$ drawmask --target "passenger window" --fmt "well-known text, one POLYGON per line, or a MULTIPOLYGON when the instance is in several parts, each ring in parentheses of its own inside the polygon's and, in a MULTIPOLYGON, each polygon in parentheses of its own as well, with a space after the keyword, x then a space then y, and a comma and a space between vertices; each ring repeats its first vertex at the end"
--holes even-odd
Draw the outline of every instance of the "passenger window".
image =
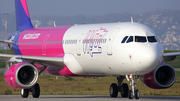
POLYGON ((135 36, 135 42, 147 42, 147 41, 145 36, 135 36))
POLYGON ((126 39, 127 41, 128 36, 125 36, 122 41, 121 43, 125 43, 126 39))
POLYGON ((148 36, 147 39, 148 37, 148 41, 154 43, 152 42, 157 42, 156 38, 154 37, 156 36, 148 36))
POLYGON ((133 36, 130 36, 126 43, 133 42, 133 36))

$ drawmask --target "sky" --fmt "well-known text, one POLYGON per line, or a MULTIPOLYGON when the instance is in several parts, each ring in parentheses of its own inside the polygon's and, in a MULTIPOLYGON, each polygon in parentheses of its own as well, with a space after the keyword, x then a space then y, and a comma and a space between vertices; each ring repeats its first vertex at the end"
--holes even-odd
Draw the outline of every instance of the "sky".
MULTIPOLYGON (((104 15, 114 13, 122 13, 126 12, 128 13, 135 14, 143 12, 152 11, 159 9, 163 10, 165 9, 176 10, 180 10, 180 0, 27 0, 30 15, 55 15, 68 16, 81 15, 79 14, 88 15, 104 15)), ((14 1, 16 0, 0 0, 0 12, 3 13, 10 13, 15 12, 15 5, 14 1)))

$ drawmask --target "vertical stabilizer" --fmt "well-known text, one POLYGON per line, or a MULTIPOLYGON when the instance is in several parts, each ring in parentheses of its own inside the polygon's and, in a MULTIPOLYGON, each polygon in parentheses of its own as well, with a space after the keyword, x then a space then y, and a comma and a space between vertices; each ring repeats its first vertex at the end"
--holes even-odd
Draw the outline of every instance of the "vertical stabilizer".
POLYGON ((26 0, 15 0, 15 5, 16 19, 16 25, 17 31, 21 31, 29 28, 33 28, 32 23, 31 23, 28 10, 26 0))

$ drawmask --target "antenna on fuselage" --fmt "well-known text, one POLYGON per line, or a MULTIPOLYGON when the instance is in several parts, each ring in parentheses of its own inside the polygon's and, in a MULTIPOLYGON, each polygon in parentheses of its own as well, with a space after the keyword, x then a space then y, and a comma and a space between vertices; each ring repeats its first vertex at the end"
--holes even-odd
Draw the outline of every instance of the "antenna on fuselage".
POLYGON ((133 25, 133 17, 131 15, 131 22, 133 25))
POLYGON ((56 27, 56 24, 54 20, 54 27, 56 27))

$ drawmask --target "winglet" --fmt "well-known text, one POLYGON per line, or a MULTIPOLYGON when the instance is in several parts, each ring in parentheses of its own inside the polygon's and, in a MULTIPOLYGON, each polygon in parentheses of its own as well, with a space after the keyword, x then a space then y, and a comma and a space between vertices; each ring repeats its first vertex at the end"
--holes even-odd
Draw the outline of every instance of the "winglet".
POLYGON ((30 20, 30 18, 27 6, 26 0, 15 0, 15 4, 16 16, 16 25, 17 31, 21 31, 29 28, 33 28, 33 26, 30 20))

